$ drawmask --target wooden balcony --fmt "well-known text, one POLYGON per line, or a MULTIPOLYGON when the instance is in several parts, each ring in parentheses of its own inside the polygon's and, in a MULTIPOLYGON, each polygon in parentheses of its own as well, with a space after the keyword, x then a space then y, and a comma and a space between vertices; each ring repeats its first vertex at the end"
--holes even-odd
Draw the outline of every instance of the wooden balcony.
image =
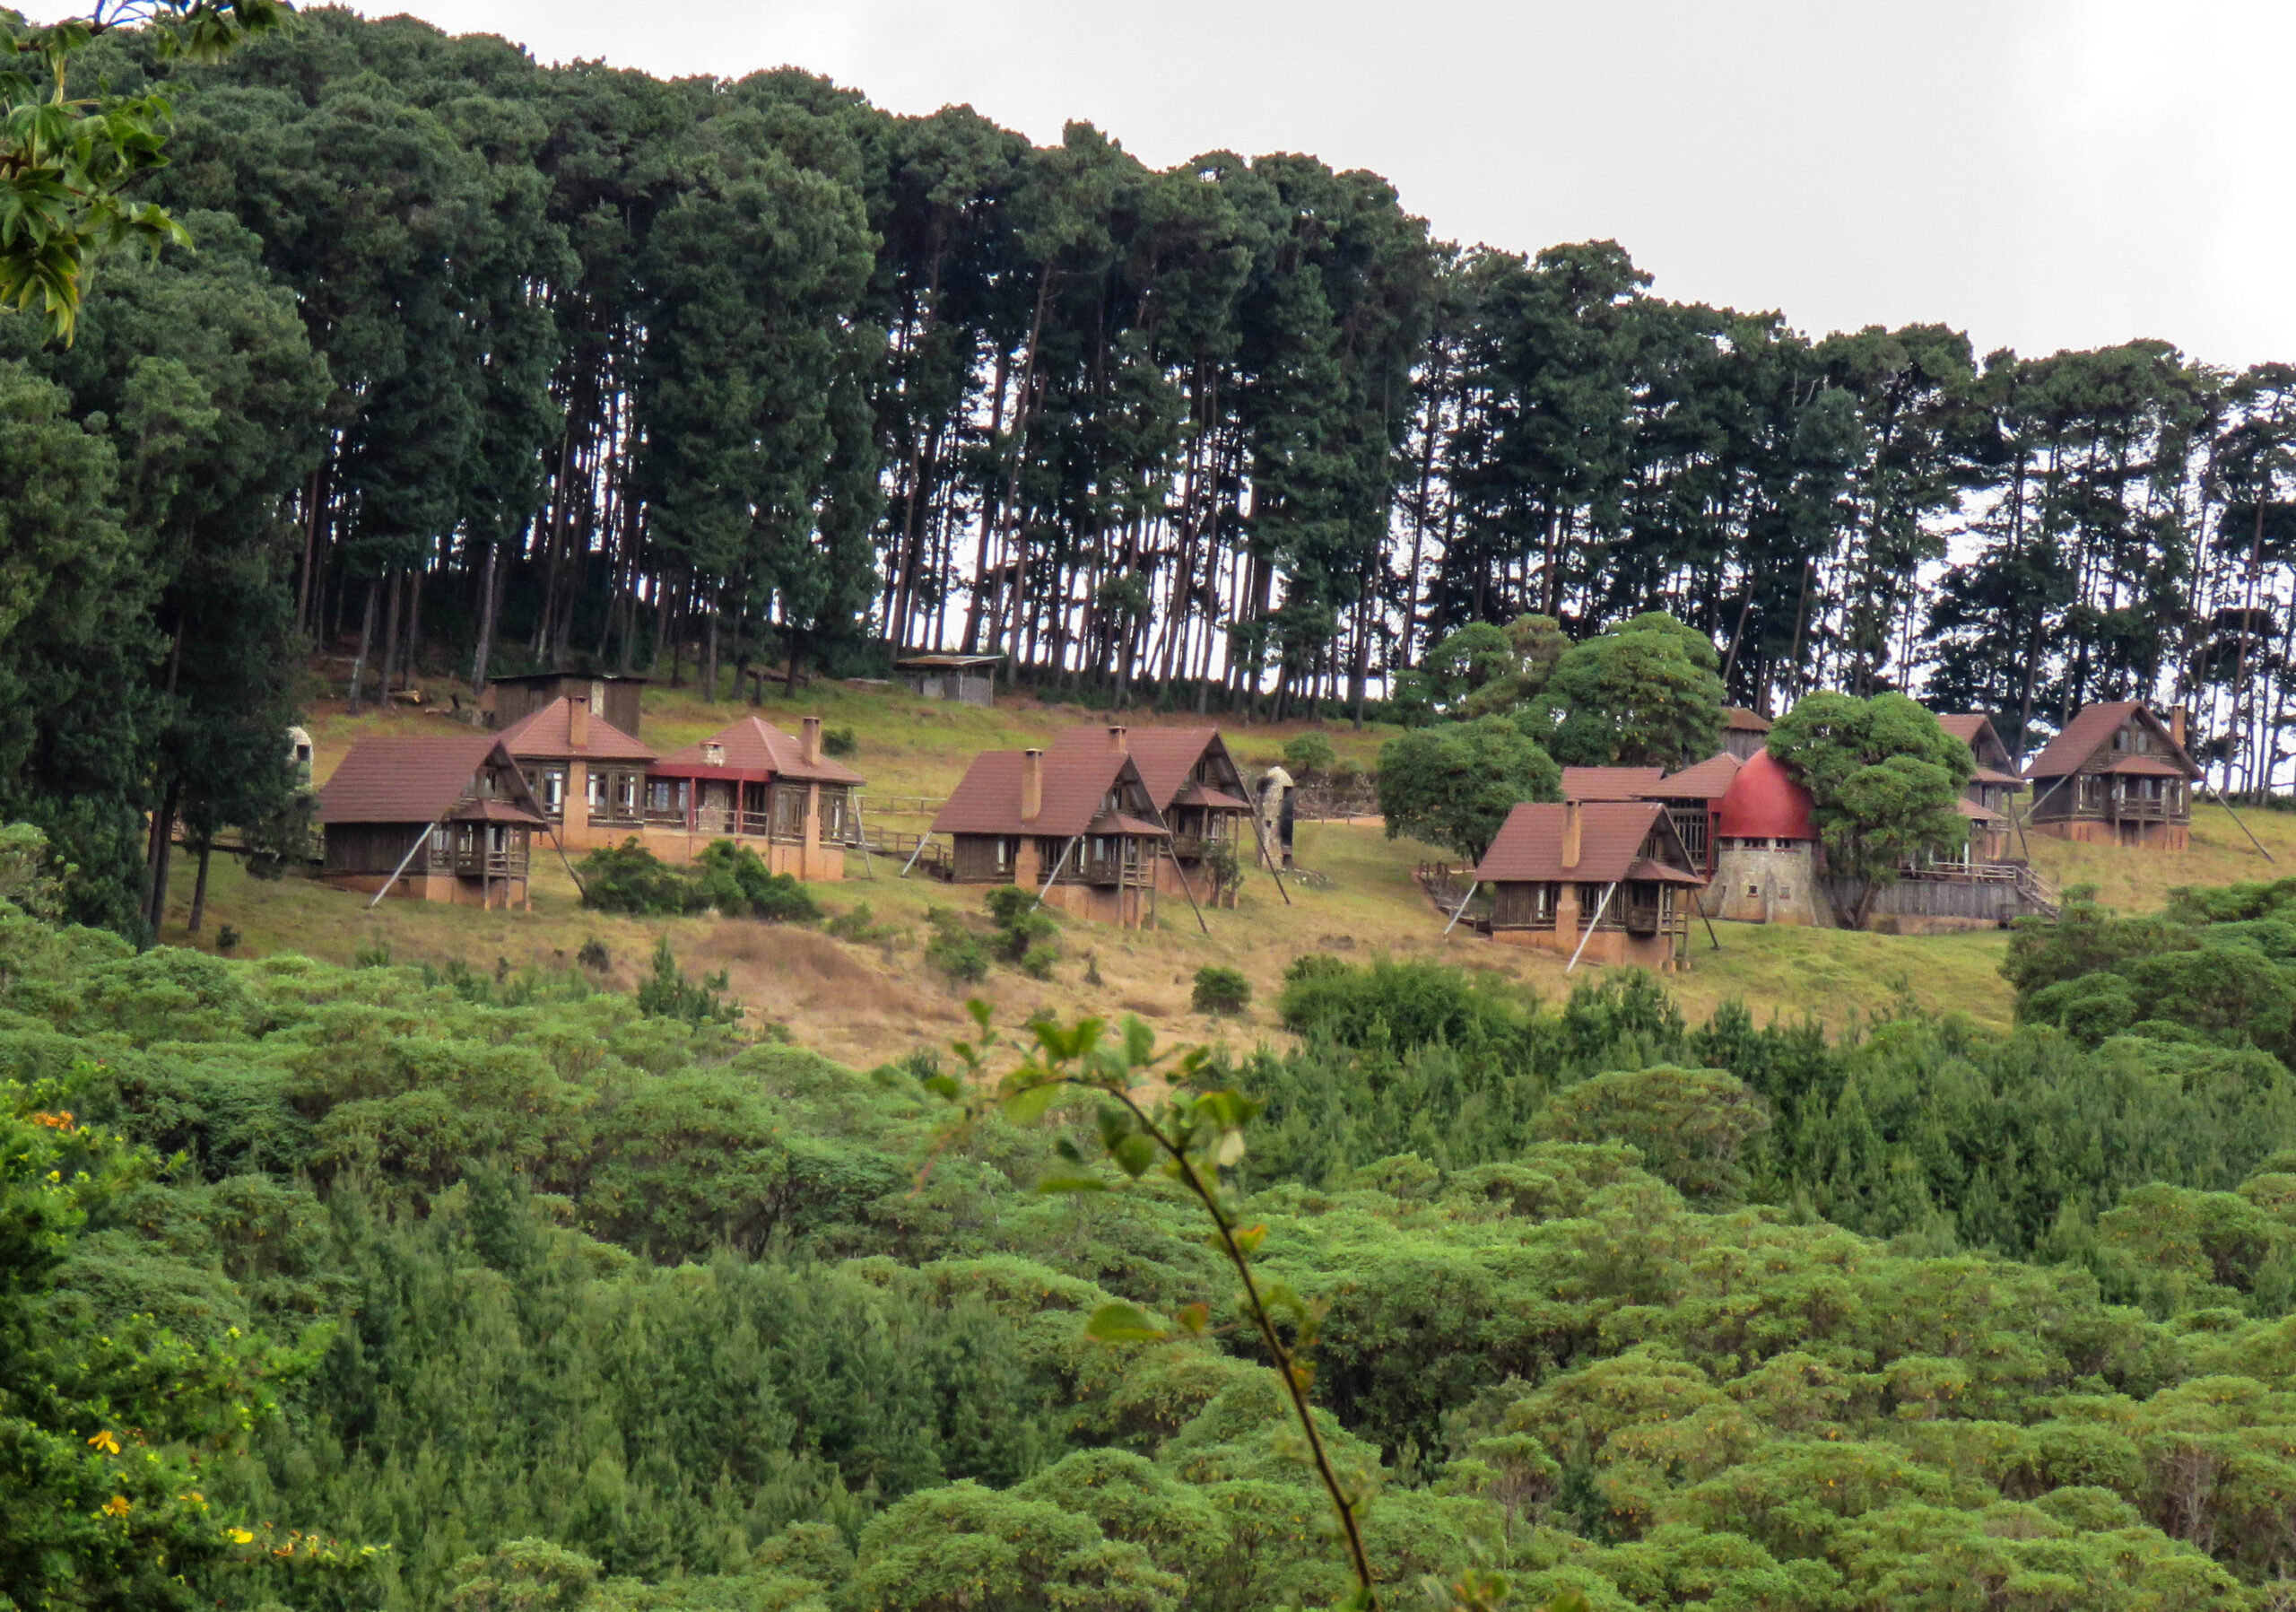
POLYGON ((525 878, 528 873, 529 856, 525 849, 493 850, 473 848, 433 856, 429 867, 435 873, 451 872, 458 877, 484 878, 525 878))

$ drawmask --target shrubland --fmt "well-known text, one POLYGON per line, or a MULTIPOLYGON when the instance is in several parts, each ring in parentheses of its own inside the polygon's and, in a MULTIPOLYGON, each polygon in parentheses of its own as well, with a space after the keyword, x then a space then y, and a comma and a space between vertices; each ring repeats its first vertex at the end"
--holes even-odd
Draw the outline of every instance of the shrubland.
MULTIPOLYGON (((20 1604, 311 1608, 1247 1608, 1334 1603, 1350 1584, 1300 1437, 1197 1205, 1152 1172, 1115 1192, 1039 1193, 1110 1133, 1085 1094, 1023 1125, 990 1109, 957 1126, 941 1099, 963 1065, 936 1048, 865 1075, 713 1016, 654 1012, 586 980, 149 951, 13 911, 0 915, 0 1064, 10 1112, 0 1224, 21 1251, 0 1294, 0 1448, 18 1503, 0 1528, 0 1564, 20 1604), (1096 1341, 1085 1320, 1109 1303, 1204 1321, 1159 1341, 1096 1341)), ((1500 979, 1428 964, 1305 959, 1282 993, 1292 1048, 1218 1050, 1170 1071, 1174 1094, 1229 1090, 1261 1105, 1224 1177, 1265 1279, 1298 1296, 1321 1440, 1354 1487, 1382 1601, 1545 1605, 1574 1589, 1594 1608, 2262 1608, 2285 1604, 2296 1466, 2296 1086, 2274 1046, 2177 1000, 2109 1035, 2035 1021, 2004 1035, 1910 1008, 1838 1035, 1726 1007, 1696 1024, 1648 976, 1617 973, 1545 1005, 1500 979)), ((2195 943, 2163 951, 2097 913, 2020 936, 2015 966, 2034 1003, 2055 983, 2257 937, 2281 901, 2266 892, 2193 893, 2160 923, 2195 943)))

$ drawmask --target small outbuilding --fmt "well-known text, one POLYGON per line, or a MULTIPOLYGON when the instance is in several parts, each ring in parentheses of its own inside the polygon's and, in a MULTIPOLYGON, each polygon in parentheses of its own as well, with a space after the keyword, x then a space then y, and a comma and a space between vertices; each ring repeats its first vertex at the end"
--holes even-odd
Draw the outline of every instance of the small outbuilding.
POLYGON ((529 905, 528 876, 532 835, 550 825, 515 760, 494 733, 460 733, 363 738, 346 755, 317 795, 317 814, 324 832, 323 880, 339 887, 408 898, 506 908, 529 905))
POLYGON ((1820 883, 1822 858, 1811 793, 1766 749, 1745 761, 1735 771, 1718 804, 1712 876, 1701 904, 1708 917, 1744 921, 1836 927, 1831 903, 1820 883))
POLYGON ((642 721, 642 692, 648 680, 642 675, 546 672, 493 678, 487 687, 491 704, 491 725, 498 730, 506 729, 561 698, 584 697, 593 716, 603 718, 621 732, 634 738, 640 733, 642 721))
POLYGON ((1152 925, 1156 916, 1157 864, 1168 856, 1170 836, 1130 754, 1101 746, 1053 754, 1037 749, 978 754, 929 831, 951 837, 952 856, 934 871, 957 884, 1011 884, 1043 889, 1045 904, 1076 916, 1136 928, 1152 925))
POLYGON ((1731 707, 1726 708, 1722 751, 1742 761, 1748 760, 1766 748, 1768 735, 1772 726, 1771 719, 1750 709, 1731 707))
POLYGON ((1474 879, 1492 893, 1489 934, 1500 942, 1544 949, 1602 964, 1634 964, 1669 973, 1683 965, 1692 900, 1703 884, 1661 803, 1649 801, 1566 801, 1516 805, 1476 868, 1474 879))
POLYGON ((1967 859, 1972 863, 1999 863, 2011 856, 2014 828, 2010 815, 2014 795, 2024 787, 2014 761, 1985 713, 1937 713, 1939 728, 1967 745, 1976 761, 1976 769, 1962 793, 1959 809, 1971 825, 1967 859))
POLYGON ((914 693, 925 699, 950 701, 987 707, 994 704, 994 680, 997 666, 1004 658, 1000 654, 981 655, 933 652, 902 656, 892 662, 898 678, 914 693))

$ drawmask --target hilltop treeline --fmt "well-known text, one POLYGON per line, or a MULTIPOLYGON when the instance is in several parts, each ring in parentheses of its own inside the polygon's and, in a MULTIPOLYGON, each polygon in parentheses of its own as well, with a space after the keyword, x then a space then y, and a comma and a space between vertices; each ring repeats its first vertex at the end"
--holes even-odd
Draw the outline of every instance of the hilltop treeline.
MULTIPOLYGON (((951 1124, 930 1051, 870 1076, 563 979, 220 959, 0 912, 0 1590, 25 1607, 935 1612, 966 1606, 1224 1612, 1335 1602, 1349 1582, 1286 1408, 1194 1207, 1157 1179, 1083 1197, 1031 1190, 1097 1142, 1091 1102, 1076 1098, 1039 1125, 951 1124), (1117 1299, 1163 1314, 1208 1301, 1210 1327, 1165 1344, 1091 1342, 1085 1317, 1117 1299)), ((2140 1023, 1993 1033, 1909 1013, 1838 1038, 1725 1009, 1696 1026, 1644 975, 1583 986, 1559 1008, 1441 965, 1299 966, 1280 1005, 1300 1043, 1205 1070, 1266 1104, 1231 1172, 1265 1273, 1319 1310, 1313 1391, 1338 1461, 1374 1486, 1366 1530, 1385 1605, 1543 1606, 1574 1587, 1596 1608, 2271 1608, 2288 1593, 2296 1398, 2296 1079, 2267 1048, 2200 993, 2157 992, 2140 1023), (1472 1569, 1509 1574, 1512 1599, 1424 1599, 1472 1569)), ((2179 943, 2249 980, 2287 970, 2286 891, 2271 887, 2179 910, 2179 943)), ((2015 968, 2037 1018, 2153 932, 2090 913, 2024 945, 2015 968)))

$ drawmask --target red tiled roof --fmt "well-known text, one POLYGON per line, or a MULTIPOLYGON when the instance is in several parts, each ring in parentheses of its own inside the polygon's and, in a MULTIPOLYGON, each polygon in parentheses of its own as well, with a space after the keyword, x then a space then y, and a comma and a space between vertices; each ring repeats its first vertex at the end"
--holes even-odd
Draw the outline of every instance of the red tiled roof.
POLYGON ((2161 756, 2146 754, 2126 754, 2118 758, 2102 770, 2106 772, 2113 774, 2184 778, 2189 775, 2174 762, 2161 756))
MULTIPOLYGON (((1218 729, 1213 727, 1129 728, 1125 734, 1125 753, 1130 755, 1157 811, 1168 810, 1206 752, 1216 746, 1223 758, 1227 754, 1218 729)), ((1108 726, 1083 726, 1066 728, 1055 735, 1047 756, 1095 753, 1114 754, 1108 726)))
POLYGON ((1772 727, 1771 720, 1746 708, 1726 708, 1726 731, 1768 732, 1772 727))
POLYGON ((527 808, 534 806, 529 790, 497 733, 474 733, 371 736, 360 740, 344 758, 317 795, 317 816, 322 823, 435 823, 448 816, 470 790, 474 777, 491 758, 507 769, 527 808))
POLYGON ((1765 751, 1749 759, 1738 771, 1722 798, 1719 809, 1718 833, 1728 838, 1780 838, 1793 840, 1816 840, 1812 813, 1814 805, 1811 794, 1780 762, 1765 751))
POLYGON ((1701 876, 1673 867, 1646 857, 1637 861, 1625 876, 1627 881, 1661 882, 1701 886, 1708 882, 1701 876))
POLYGON ((1744 762, 1726 751, 1665 777, 1654 793, 1666 798, 1718 800, 1724 795, 1744 762))
POLYGON ((2000 815, 1964 797, 1957 797, 1954 803, 1956 811, 1963 816, 1976 822, 1997 822, 2004 821, 2000 815))
MULTIPOLYGON (((1107 793, 1126 780, 1139 786, 1139 771, 1130 755, 1111 751, 1074 750, 1043 754, 1040 810, 1035 818, 1023 820, 1021 815, 1024 754, 1017 751, 986 752, 977 755, 932 824, 931 832, 1071 836, 1094 831, 1095 820, 1104 816, 1107 793)), ((1101 829, 1106 832, 1165 832, 1160 824, 1139 829, 1101 829)))
POLYGON ((1171 804, 1209 807, 1215 809, 1248 812, 1251 808, 1248 802, 1225 791, 1190 780, 1178 794, 1171 804))
POLYGON ((517 823, 536 827, 549 827, 547 819, 522 806, 500 799, 481 798, 460 805, 448 814, 445 820, 462 823, 476 822, 517 823))
POLYGON ((826 757, 815 762, 805 762, 800 740, 760 718, 748 715, 704 739, 665 755, 648 770, 659 776, 730 779, 742 781, 765 781, 777 777, 797 780, 857 785, 865 781, 860 775, 826 757), (705 759, 705 749, 711 745, 723 747, 722 763, 714 763, 705 759))
POLYGON ((1526 803, 1515 806, 1474 872, 1477 879, 1494 882, 1554 882, 1570 880, 1604 883, 1631 877, 1656 877, 1632 871, 1643 861, 1642 848, 1656 825, 1666 823, 1664 807, 1659 803, 1591 801, 1580 804, 1580 855, 1577 865, 1566 869, 1561 862, 1567 806, 1560 803, 1526 803))
POLYGON ((1563 767, 1561 789, 1565 799, 1612 802, 1644 799, 1661 793, 1659 787, 1665 770, 1657 767, 1602 766, 1563 767))
POLYGON ((499 735, 514 757, 524 759, 553 760, 578 758, 599 761, 654 762, 658 754, 593 712, 588 717, 588 742, 578 749, 570 740, 572 698, 562 696, 531 712, 499 735))
POLYGON ((2170 745, 2173 758, 2184 764, 2172 769, 2171 775, 2197 778, 2201 772, 2181 751, 2175 750, 2165 728, 2141 701, 2125 701, 2090 705, 2081 710, 2026 769, 2026 779, 2059 778, 2075 773, 2134 715, 2141 713, 2161 743, 2170 745))

